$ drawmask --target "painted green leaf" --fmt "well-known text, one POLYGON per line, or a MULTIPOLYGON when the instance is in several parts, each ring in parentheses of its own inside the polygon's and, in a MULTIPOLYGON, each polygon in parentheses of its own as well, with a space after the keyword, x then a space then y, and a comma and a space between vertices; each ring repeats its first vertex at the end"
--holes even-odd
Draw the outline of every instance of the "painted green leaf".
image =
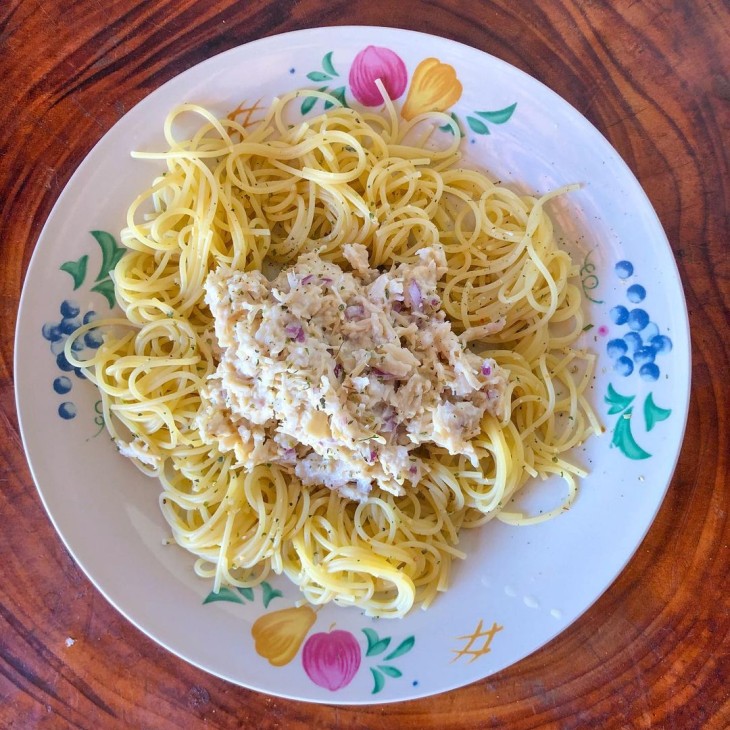
POLYGON ((515 111, 517 104, 513 103, 512 105, 496 111, 481 111, 474 112, 479 116, 484 119, 495 124, 502 124, 508 121, 515 111))
POLYGON ((629 406, 634 400, 635 396, 625 396, 618 393, 609 383, 606 396, 604 396, 604 401, 610 405, 608 413, 609 415, 613 415, 619 413, 629 406))
POLYGON ((378 668, 381 671, 386 675, 395 678, 402 677, 402 672, 396 668, 391 666, 385 665, 379 665, 378 668))
POLYGON ((60 267, 60 269, 70 274, 72 277, 74 284, 73 290, 77 290, 82 285, 86 275, 88 260, 88 255, 84 255, 76 261, 70 261, 63 263, 60 267))
POLYGON ((376 668, 371 667, 370 670, 373 676, 374 682, 374 686, 371 694, 375 694, 380 692, 383 688, 385 684, 385 678, 383 674, 376 668))
POLYGON ((99 282, 92 287, 92 291, 102 294, 107 300, 110 308, 113 308, 115 303, 115 291, 114 284, 110 279, 106 279, 99 282))
POLYGON ((644 414, 647 431, 651 431, 656 424, 657 423, 667 419, 671 414, 671 409, 665 409, 658 406, 654 403, 652 394, 650 393, 644 401, 644 414))
MULTIPOLYGON (((341 106, 346 107, 348 106, 345 96, 345 86, 339 87, 330 91, 330 94, 337 99, 341 106)), ((326 101, 324 105, 326 109, 328 109, 334 106, 334 103, 331 101, 326 101)))
POLYGON ((382 653, 389 646, 391 639, 387 637, 382 639, 378 635, 373 629, 365 628, 361 630, 366 636, 368 643, 368 647, 366 652, 366 656, 373 656, 382 653))
POLYGON ((224 601, 238 603, 244 603, 243 599, 228 587, 222 587, 217 593, 212 591, 207 595, 203 602, 204 605, 210 603, 220 601, 224 601))
POLYGON ((264 607, 267 608, 269 604, 274 598, 283 596, 283 593, 279 590, 272 587, 269 583, 264 581, 262 582, 263 598, 264 607))
MULTIPOLYGON (((301 105, 300 110, 302 115, 306 115, 315 105, 319 97, 310 96, 306 96, 301 105)), ((322 92, 327 90, 327 86, 319 87, 318 91, 322 92)))
POLYGON ((95 281, 99 282, 108 276, 109 272, 113 269, 124 254, 126 249, 118 245, 115 239, 110 233, 103 231, 96 230, 90 232, 100 246, 102 253, 102 265, 95 281))
POLYGON ((303 101, 300 108, 301 114, 305 115, 310 112, 316 103, 317 99, 316 97, 306 97, 303 101))
POLYGON ((478 119, 471 116, 467 116, 467 122, 470 128, 476 133, 482 135, 486 135, 490 134, 488 127, 482 122, 478 119))
POLYGON ((380 637, 375 630, 368 628, 363 628, 362 630, 366 637, 368 642, 368 647, 380 641, 380 637))
POLYGON ((332 61, 333 51, 329 51, 323 58, 322 62, 322 66, 325 71, 332 76, 339 76, 333 65, 332 61))
MULTIPOLYGON (((459 131, 460 137, 464 136, 458 117, 454 112, 450 112, 450 115, 455 122, 457 127, 459 131)), ((446 124, 438 127, 442 131, 454 134, 454 131, 452 125, 446 124)))
POLYGON ((390 638, 384 638, 370 647, 369 648, 366 654, 368 656, 372 656, 377 655, 385 651, 390 643, 390 638))
POLYGON ((400 656, 406 653, 411 650, 415 643, 415 636, 408 636, 404 641, 400 643, 396 649, 385 657, 386 660, 391 660, 400 656))
POLYGON ((315 82, 319 82, 331 80, 329 79, 333 78, 329 75, 318 71, 314 71, 307 74, 307 78, 315 82))
POLYGON ((635 440, 631 431, 631 417, 633 408, 629 407, 619 418, 615 427, 612 440, 612 444, 618 448, 627 457, 634 460, 648 459, 651 455, 640 447, 635 440))
POLYGON ((254 601, 254 590, 250 587, 238 587, 236 590, 246 599, 250 601, 254 601))

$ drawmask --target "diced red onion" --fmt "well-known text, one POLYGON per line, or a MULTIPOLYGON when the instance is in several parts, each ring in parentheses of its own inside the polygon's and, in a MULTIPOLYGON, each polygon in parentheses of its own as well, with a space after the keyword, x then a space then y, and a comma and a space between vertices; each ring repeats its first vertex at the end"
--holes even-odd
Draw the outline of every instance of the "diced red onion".
POLYGON ((364 307, 360 304, 348 306, 345 310, 345 315, 346 319, 351 320, 357 318, 361 318, 365 315, 364 307))
POLYGON ((284 453, 284 457, 288 459, 294 459, 297 455, 297 451, 293 448, 289 448, 291 449, 287 449, 284 453))
POLYGON ((326 285, 328 285, 332 283, 333 281, 334 280, 328 277, 324 277, 320 279, 321 284, 326 285))
POLYGON ((384 422, 381 430, 385 433, 392 433, 396 429, 397 425, 397 419, 393 416, 389 416, 384 422))
POLYGON ((429 299, 429 304, 434 308, 438 307, 440 303, 440 299, 437 297, 433 297, 429 299))
POLYGON ((391 306, 393 311, 398 312, 402 311, 403 305, 402 301, 396 300, 392 302, 391 306))
POLYGON ((395 410, 392 406, 387 406, 383 411, 381 415, 383 422, 382 430, 389 433, 394 431, 397 426, 397 422, 395 410))
POLYGON ((481 373, 486 376, 490 376, 492 371, 491 366, 485 361, 481 368, 481 373))
POLYGON ((305 341, 305 334, 303 328, 299 325, 294 324, 290 324, 285 327, 285 332, 294 340, 301 343, 305 341))
POLYGON ((385 380, 389 380, 396 379, 399 377, 394 374, 384 371, 378 368, 371 368, 372 374, 379 378, 385 380))
POLYGON ((301 283, 302 285, 306 285, 310 283, 313 280, 314 276, 313 274, 309 274, 307 275, 301 279, 301 283))
POLYGON ((411 300, 412 308, 418 311, 422 311, 423 305, 423 296, 419 285, 417 281, 413 279, 411 279, 408 286, 408 292, 411 300))
POLYGON ((341 364, 337 363, 334 368, 334 373, 335 377, 339 378, 343 373, 343 368, 341 364))
POLYGON ((416 465, 412 465, 409 469, 409 472, 410 474, 415 476, 417 474, 418 470, 417 466, 416 465))
POLYGON ((377 459, 378 453, 375 449, 371 448, 368 460, 371 464, 372 463, 377 459))

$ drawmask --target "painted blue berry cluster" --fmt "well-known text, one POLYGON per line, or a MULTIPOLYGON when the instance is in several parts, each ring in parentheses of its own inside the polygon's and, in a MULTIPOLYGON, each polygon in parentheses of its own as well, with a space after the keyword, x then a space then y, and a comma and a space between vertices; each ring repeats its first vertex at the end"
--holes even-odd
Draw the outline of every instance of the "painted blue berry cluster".
MULTIPOLYGON (((615 372, 627 378, 636 370, 642 379, 655 382, 661 375, 661 368, 656 359, 672 350, 672 340, 666 335, 661 333, 658 326, 651 319, 643 304, 647 296, 647 292, 644 286, 638 283, 632 283, 625 291, 627 303, 614 306, 609 312, 613 324, 626 328, 622 336, 609 340, 606 346, 607 355, 613 360, 615 372)), ((615 266, 616 275, 623 280, 631 278, 634 274, 634 265, 626 260, 618 262, 615 266)))
MULTIPOLYGON (((94 320, 96 313, 92 310, 88 310, 82 316, 81 309, 76 302, 67 299, 62 302, 59 309, 61 317, 58 322, 48 322, 43 325, 41 331, 43 338, 49 342, 51 351, 56 359, 56 365, 62 373, 53 380, 52 386, 54 391, 61 396, 67 396, 73 388, 72 374, 81 379, 85 378, 82 370, 74 367, 69 363, 64 353, 64 349, 67 338, 83 324, 87 324, 94 320)), ((71 347, 73 352, 83 356, 85 352, 98 348, 102 343, 102 335, 95 329, 91 329, 82 337, 76 338, 71 347)), ((64 400, 58 407, 58 415, 65 420, 73 419, 77 413, 76 405, 71 400, 64 400)))
MULTIPOLYGON (((60 320, 47 322, 42 326, 41 333, 44 339, 50 343, 50 348, 61 374, 53 380, 52 387, 59 396, 67 396, 57 408, 58 415, 65 421, 75 419, 78 410, 69 395, 73 387, 72 374, 81 379, 86 379, 82 370, 71 365, 64 354, 66 341, 80 326, 88 324, 96 319, 96 312, 90 309, 82 314, 81 307, 72 299, 65 299, 60 306, 60 320)), ((72 278, 74 292, 78 290, 86 283, 91 291, 104 297, 111 310, 115 303, 115 291, 111 273, 124 254, 125 249, 117 243, 113 235, 106 231, 94 230, 89 232, 98 246, 101 259, 96 277, 88 284, 89 267, 99 258, 87 253, 77 259, 64 262, 58 268, 72 278)), ((71 350, 82 360, 90 359, 90 353, 101 346, 103 339, 100 329, 93 328, 72 342, 71 350)), ((103 428, 103 419, 99 408, 101 401, 97 401, 94 407, 96 424, 103 428)))

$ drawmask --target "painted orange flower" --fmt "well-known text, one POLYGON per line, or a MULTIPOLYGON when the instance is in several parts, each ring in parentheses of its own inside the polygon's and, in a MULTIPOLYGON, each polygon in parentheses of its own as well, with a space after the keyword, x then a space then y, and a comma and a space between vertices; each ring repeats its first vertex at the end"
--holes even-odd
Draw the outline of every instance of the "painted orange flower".
POLYGON ((463 88, 457 77, 455 69, 451 65, 440 62, 437 58, 428 58, 421 61, 414 71, 407 97, 401 112, 404 119, 409 120, 422 113, 433 111, 444 111, 457 102, 461 96, 463 88))
POLYGON ((317 617, 315 611, 307 605, 284 609, 263 615, 252 626, 251 633, 255 641, 255 648, 258 654, 266 659, 274 666, 282 666, 288 663, 294 658, 309 630, 317 617))

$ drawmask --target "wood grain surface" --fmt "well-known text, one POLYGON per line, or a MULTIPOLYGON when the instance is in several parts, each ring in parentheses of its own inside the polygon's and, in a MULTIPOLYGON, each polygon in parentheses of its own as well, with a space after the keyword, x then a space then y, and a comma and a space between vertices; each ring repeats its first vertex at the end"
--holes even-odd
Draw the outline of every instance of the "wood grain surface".
POLYGON ((204 0, 1 0, 0 5, 0 357, 0 728, 400 728, 730 728, 730 637, 728 483, 729 262, 728 237, 730 82, 730 16, 723 0, 562 0, 539 2, 456 0, 204 0), (22 282, 40 230, 64 185, 92 146, 132 106, 165 81, 210 56, 263 36, 306 27, 345 24, 389 25, 439 34, 497 55, 546 83, 580 110, 615 146, 644 186, 664 226, 680 268, 690 312, 693 350, 693 385, 687 435, 673 482, 653 527, 623 574, 581 619, 543 649, 501 673, 467 687, 432 698, 387 706, 340 708, 280 700, 228 684, 182 662, 145 637, 105 602, 69 557, 43 509, 25 462, 13 400, 13 332, 22 282))

